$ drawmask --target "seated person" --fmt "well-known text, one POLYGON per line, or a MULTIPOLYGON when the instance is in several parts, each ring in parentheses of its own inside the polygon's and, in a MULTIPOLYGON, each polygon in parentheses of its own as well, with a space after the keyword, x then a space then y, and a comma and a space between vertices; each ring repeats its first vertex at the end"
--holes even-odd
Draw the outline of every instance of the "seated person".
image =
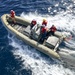
POLYGON ((15 11, 11 10, 10 12, 10 16, 13 22, 16 23, 15 18, 15 11))
POLYGON ((54 35, 54 34, 57 29, 54 25, 52 25, 47 34, 47 36, 54 35))
POLYGON ((47 20, 43 19, 42 25, 48 26, 47 25, 47 20))
POLYGON ((33 19, 31 22, 31 29, 37 24, 36 20, 33 19))

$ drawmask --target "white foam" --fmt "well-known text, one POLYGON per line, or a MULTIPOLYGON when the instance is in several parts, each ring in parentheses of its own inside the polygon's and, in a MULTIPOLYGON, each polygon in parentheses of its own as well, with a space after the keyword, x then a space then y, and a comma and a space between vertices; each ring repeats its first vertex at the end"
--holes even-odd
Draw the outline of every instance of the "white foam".
POLYGON ((9 37, 9 39, 13 42, 9 42, 9 44, 13 46, 16 50, 13 50, 13 55, 14 55, 16 59, 22 57, 22 59, 20 59, 25 61, 23 63, 24 67, 23 68, 27 69, 31 69, 32 71, 32 75, 74 75, 75 73, 69 69, 68 68, 64 68, 62 65, 58 64, 51 64, 51 62, 49 58, 48 59, 43 56, 44 57, 42 57, 40 52, 36 51, 35 49, 28 46, 29 45, 22 44, 22 41, 20 41, 17 39, 13 37, 14 38, 9 37))

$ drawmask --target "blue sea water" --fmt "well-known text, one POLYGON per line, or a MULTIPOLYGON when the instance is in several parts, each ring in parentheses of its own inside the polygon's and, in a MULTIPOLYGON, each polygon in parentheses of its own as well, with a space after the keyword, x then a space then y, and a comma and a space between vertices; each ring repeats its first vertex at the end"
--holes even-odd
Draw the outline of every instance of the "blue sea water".
MULTIPOLYGON (((71 70, 67 68, 65 68, 61 65, 59 65, 56 61, 40 52, 24 43, 24 42, 18 39, 9 33, 4 27, 0 19, 0 75, 75 75, 74 71, 71 70)), ((40 20, 44 17, 47 18, 48 21, 50 21, 50 25, 54 23, 57 25, 57 28, 63 31, 69 31, 72 35, 73 37, 71 41, 69 42, 71 43, 65 44, 65 46, 66 48, 75 50, 75 37, 74 39, 75 35, 74 33, 75 29, 75 24, 74 26, 75 17, 74 19, 75 13, 75 1, 73 0, 0 0, 0 18, 3 14, 10 13, 10 9, 11 10, 13 9, 16 13, 16 15, 18 15, 22 17, 26 17, 31 20, 33 18, 38 17, 38 21, 42 21, 40 20)), ((63 48, 65 47, 63 46, 62 46, 63 48)))

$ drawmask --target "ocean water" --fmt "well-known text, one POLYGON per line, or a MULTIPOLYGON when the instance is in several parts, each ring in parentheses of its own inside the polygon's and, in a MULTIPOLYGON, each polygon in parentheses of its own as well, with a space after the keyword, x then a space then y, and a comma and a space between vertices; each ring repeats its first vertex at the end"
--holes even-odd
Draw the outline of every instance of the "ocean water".
MULTIPOLYGON (((13 35, 8 32, 4 27, 0 19, 0 75, 75 75, 75 71, 70 69, 67 67, 65 68, 60 62, 53 59, 40 52, 34 48, 24 43, 22 40, 18 39, 13 35)), ((61 45, 61 49, 68 50, 75 50, 75 23, 74 25, 75 19, 75 1, 73 0, 0 0, 0 17, 4 14, 8 13, 9 14, 12 9, 16 12, 16 15, 21 16, 21 17, 26 18, 30 20, 34 19, 38 20, 36 21, 41 24, 43 18, 47 19, 48 23, 48 27, 49 27, 53 24, 58 28, 56 29, 63 31, 63 32, 66 31, 66 36, 72 35, 72 39, 67 42, 63 42, 65 43, 61 45)))

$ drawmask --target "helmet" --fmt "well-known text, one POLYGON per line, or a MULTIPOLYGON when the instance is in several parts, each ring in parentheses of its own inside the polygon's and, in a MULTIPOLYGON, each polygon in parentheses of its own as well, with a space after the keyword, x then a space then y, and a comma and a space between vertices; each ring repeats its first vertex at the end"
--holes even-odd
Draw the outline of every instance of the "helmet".
POLYGON ((43 21, 46 21, 46 19, 43 19, 43 21))
POLYGON ((54 25, 55 24, 51 25, 54 26, 54 25))

